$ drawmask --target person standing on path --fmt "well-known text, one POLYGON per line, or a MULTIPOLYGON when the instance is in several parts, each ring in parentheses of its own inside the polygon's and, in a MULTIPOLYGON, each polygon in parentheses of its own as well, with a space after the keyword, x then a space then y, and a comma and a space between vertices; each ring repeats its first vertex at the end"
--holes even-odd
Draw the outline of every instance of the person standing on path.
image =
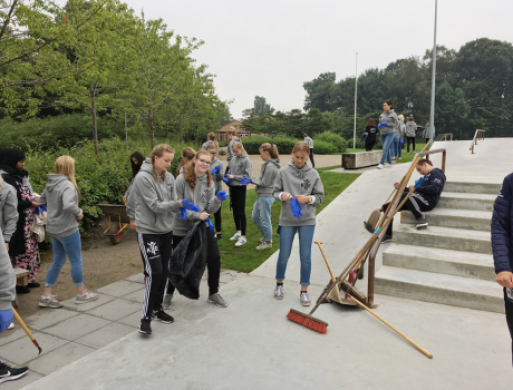
MULTIPOLYGON (((210 144, 206 147, 206 151, 211 155, 212 159, 210 166, 210 170, 215 184, 215 193, 216 195, 222 190, 223 176, 223 162, 216 158, 217 153, 217 149, 215 144, 210 144)), ((214 214, 214 221, 216 236, 217 241, 223 241, 222 232, 222 219, 221 215, 222 205, 214 214)))
MULTIPOLYGON (((504 178, 502 187, 494 203, 491 226, 491 234, 492 250, 497 283, 503 287, 503 291, 505 306, 506 321, 509 329, 511 339, 513 340, 513 173, 504 178)), ((512 360, 513 358, 513 342, 512 344, 512 360)))
POLYGON ((215 133, 211 132, 207 134, 207 140, 202 146, 202 150, 206 150, 209 145, 214 145, 217 151, 219 147, 219 146, 218 142, 217 142, 215 133))
POLYGON ((0 153, 0 174, 2 174, 4 181, 11 185, 16 191, 18 202, 18 209, 19 217, 16 230, 12 235, 9 246, 9 252, 12 264, 14 268, 22 268, 29 271, 28 282, 28 286, 17 286, 16 289, 19 294, 24 293, 29 293, 31 288, 36 288, 40 287, 40 283, 36 282, 35 277, 40 268, 40 258, 39 249, 35 234, 30 230, 35 219, 35 209, 39 206, 38 197, 33 194, 29 180, 28 173, 25 169, 25 155, 20 149, 3 149, 0 153))
POLYGON ((367 123, 366 129, 365 132, 366 137, 365 144, 366 151, 372 151, 373 146, 376 144, 377 138, 377 127, 376 127, 374 119, 370 118, 367 123))
POLYGON ((402 146, 404 142, 405 133, 406 127, 404 123, 404 116, 399 114, 398 119, 398 126, 395 132, 394 140, 396 161, 398 160, 396 159, 402 159, 402 146))
POLYGON ((394 157, 393 150, 393 143, 395 134, 398 124, 398 119, 390 100, 388 100, 383 103, 383 113, 380 115, 378 128, 380 129, 380 137, 382 142, 383 148, 383 152, 382 157, 380 163, 377 167, 379 169, 388 168, 392 168, 392 161, 391 157, 394 157), (384 162, 387 161, 387 164, 384 162))
POLYGON ((3 236, 3 240, 6 246, 7 250, 9 250, 9 244, 12 235, 16 231, 17 223, 19 218, 18 209, 17 211, 18 203, 16 191, 10 184, 3 182, 2 174, 0 177, 0 226, 3 236))
POLYGON ((415 119, 411 116, 410 116, 406 125, 407 150, 407 154, 411 153, 410 152, 410 143, 412 143, 412 149, 415 154, 416 152, 416 135, 417 125, 414 120, 415 119))
POLYGON ((309 156, 309 145, 305 142, 297 142, 294 147, 292 153, 293 161, 279 172, 273 188, 273 195, 275 199, 281 201, 280 224, 279 232, 280 236, 280 248, 276 271, 276 279, 277 283, 274 293, 274 297, 279 300, 283 299, 283 285, 288 261, 290 257, 293 241, 297 231, 299 234, 299 245, 301 269, 300 274, 300 301, 303 306, 308 306, 312 303, 307 291, 310 283, 311 267, 311 251, 316 221, 316 207, 322 203, 324 196, 323 184, 317 171, 306 164, 309 156))
POLYGON ((187 164, 191 163, 195 155, 195 150, 189 147, 187 147, 183 149, 182 154, 179 165, 178 166, 176 170, 176 177, 183 173, 184 168, 187 164))
MULTIPOLYGON (((204 150, 200 150, 195 156, 192 162, 185 167, 184 173, 176 179, 176 193, 178 198, 185 199, 199 207, 199 212, 188 211, 187 216, 185 220, 179 219, 175 221, 173 236, 173 249, 175 249, 193 227, 194 223, 201 221, 205 221, 209 218, 210 214, 214 213, 220 209, 222 202, 215 194, 215 184, 212 176, 210 172, 210 165, 212 161, 212 155, 204 150)), ((229 306, 219 293, 220 267, 221 258, 216 238, 213 230, 206 228, 207 243, 207 260, 209 295, 208 302, 221 307, 229 306)), ((175 287, 169 278, 167 284, 167 290, 164 300, 164 307, 170 307, 175 287)))
MULTIPOLYGON (((230 127, 228 134, 229 143, 227 149, 227 162, 229 165, 229 162, 233 159, 234 155, 233 148, 233 144, 236 142, 242 143, 241 139, 237 137, 237 133, 234 127, 230 127)), ((229 167, 230 166, 227 166, 227 171, 229 167)))
POLYGON ((431 125, 429 119, 426 123, 424 132, 426 143, 427 144, 432 138, 434 141, 435 135, 435 127, 431 125))
POLYGON ((131 178, 129 186, 123 198, 123 201, 126 206, 128 200, 128 196, 133 184, 135 177, 139 171, 145 159, 145 158, 140 152, 136 151, 130 157, 131 166, 132 172, 132 178, 131 178))
POLYGON ((274 183, 280 169, 280 161, 277 147, 268 143, 263 143, 259 149, 260 155, 264 163, 262 166, 259 179, 252 177, 251 182, 256 185, 255 191, 258 196, 253 209, 252 216, 252 220, 258 228, 262 236, 260 245, 255 248, 258 250, 264 250, 272 247, 272 234, 271 209, 275 199, 272 195, 273 191, 274 183))
POLYGON ((82 266, 81 247, 81 239, 78 226, 80 221, 83 217, 83 211, 79 208, 80 193, 75 180, 75 174, 74 159, 66 155, 55 159, 55 173, 48 175, 47 185, 40 198, 40 204, 48 208, 46 232, 52 239, 53 262, 47 273, 45 287, 39 302, 39 307, 57 309, 64 305, 56 300, 52 292, 67 256, 71 264, 71 276, 76 288, 76 304, 86 303, 98 299, 98 295, 85 290, 82 266))
POLYGON ((305 134, 303 135, 304 139, 304 143, 305 141, 308 145, 310 150, 310 154, 309 157, 311 161, 313 169, 314 167, 315 169, 314 154, 314 150, 313 152, 314 146, 314 141, 307 135, 309 134, 305 134))

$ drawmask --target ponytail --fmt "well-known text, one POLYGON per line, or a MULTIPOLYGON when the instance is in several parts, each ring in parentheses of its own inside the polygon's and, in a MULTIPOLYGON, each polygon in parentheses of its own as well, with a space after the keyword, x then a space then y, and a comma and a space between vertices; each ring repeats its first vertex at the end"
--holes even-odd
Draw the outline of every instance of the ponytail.
POLYGON ((265 152, 269 153, 270 157, 273 159, 279 159, 279 155, 277 146, 275 144, 265 143, 261 145, 259 149, 261 149, 265 152))

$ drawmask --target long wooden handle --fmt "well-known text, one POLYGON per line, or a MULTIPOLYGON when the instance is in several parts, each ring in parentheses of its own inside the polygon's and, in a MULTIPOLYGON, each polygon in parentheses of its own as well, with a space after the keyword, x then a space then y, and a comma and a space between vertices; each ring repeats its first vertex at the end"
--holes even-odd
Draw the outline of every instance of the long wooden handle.
POLYGON ((39 345, 37 341, 34 337, 31 332, 26 325, 17 312, 14 308, 12 308, 13 314, 14 317, 19 324, 33 343, 39 351, 39 355, 42 351, 42 349, 39 345))
POLYGON ((321 253, 323 257, 328 269, 332 279, 332 283, 336 281, 336 278, 332 269, 329 263, 322 247, 322 242, 315 241, 314 243, 318 245, 321 253))
POLYGON ((346 293, 349 297, 361 307, 370 313, 377 318, 382 322, 401 336, 411 344, 417 349, 431 359, 433 358, 433 355, 427 351, 415 342, 401 332, 392 325, 385 320, 380 316, 363 304, 349 294, 346 293))

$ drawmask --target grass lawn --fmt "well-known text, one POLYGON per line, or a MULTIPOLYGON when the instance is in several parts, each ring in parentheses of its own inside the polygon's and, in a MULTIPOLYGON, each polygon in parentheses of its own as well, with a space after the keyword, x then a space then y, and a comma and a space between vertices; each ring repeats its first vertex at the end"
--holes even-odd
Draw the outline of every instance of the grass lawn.
MULTIPOLYGON (((257 197, 254 189, 247 190, 246 205, 247 229, 246 235, 248 242, 241 247, 234 247, 235 242, 228 239, 236 232, 232 214, 230 210, 228 201, 223 204, 222 213, 222 227, 223 241, 219 242, 219 247, 222 259, 221 267, 246 272, 250 272, 259 266, 272 254, 279 249, 279 236, 276 232, 279 224, 279 218, 281 207, 281 202, 275 201, 272 207, 272 215, 271 219, 273 227, 273 247, 267 250, 259 251, 255 249, 260 243, 261 234, 256 226, 251 220, 252 209, 257 197)), ((324 168, 318 169, 325 191, 325 197, 322 204, 317 207, 317 214, 349 186, 352 182, 358 178, 359 174, 334 173, 325 171, 335 168, 340 168, 338 166, 324 168)))

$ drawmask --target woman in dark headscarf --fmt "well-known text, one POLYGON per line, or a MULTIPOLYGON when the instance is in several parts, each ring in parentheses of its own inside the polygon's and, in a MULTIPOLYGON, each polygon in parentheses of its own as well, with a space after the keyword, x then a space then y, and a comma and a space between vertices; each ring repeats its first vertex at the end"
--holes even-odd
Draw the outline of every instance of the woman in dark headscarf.
POLYGON ((40 261, 39 250, 35 235, 31 231, 31 227, 35 217, 35 208, 39 206, 38 197, 34 196, 29 182, 28 173, 24 168, 26 158, 22 150, 11 148, 0 150, 0 172, 5 182, 14 187, 17 193, 19 218, 15 233, 12 235, 9 247, 9 253, 13 267, 27 269, 30 273, 28 279, 28 286, 17 286, 17 293, 26 293, 30 292, 29 288, 35 288, 41 285, 35 281, 35 276, 40 268, 40 261))

